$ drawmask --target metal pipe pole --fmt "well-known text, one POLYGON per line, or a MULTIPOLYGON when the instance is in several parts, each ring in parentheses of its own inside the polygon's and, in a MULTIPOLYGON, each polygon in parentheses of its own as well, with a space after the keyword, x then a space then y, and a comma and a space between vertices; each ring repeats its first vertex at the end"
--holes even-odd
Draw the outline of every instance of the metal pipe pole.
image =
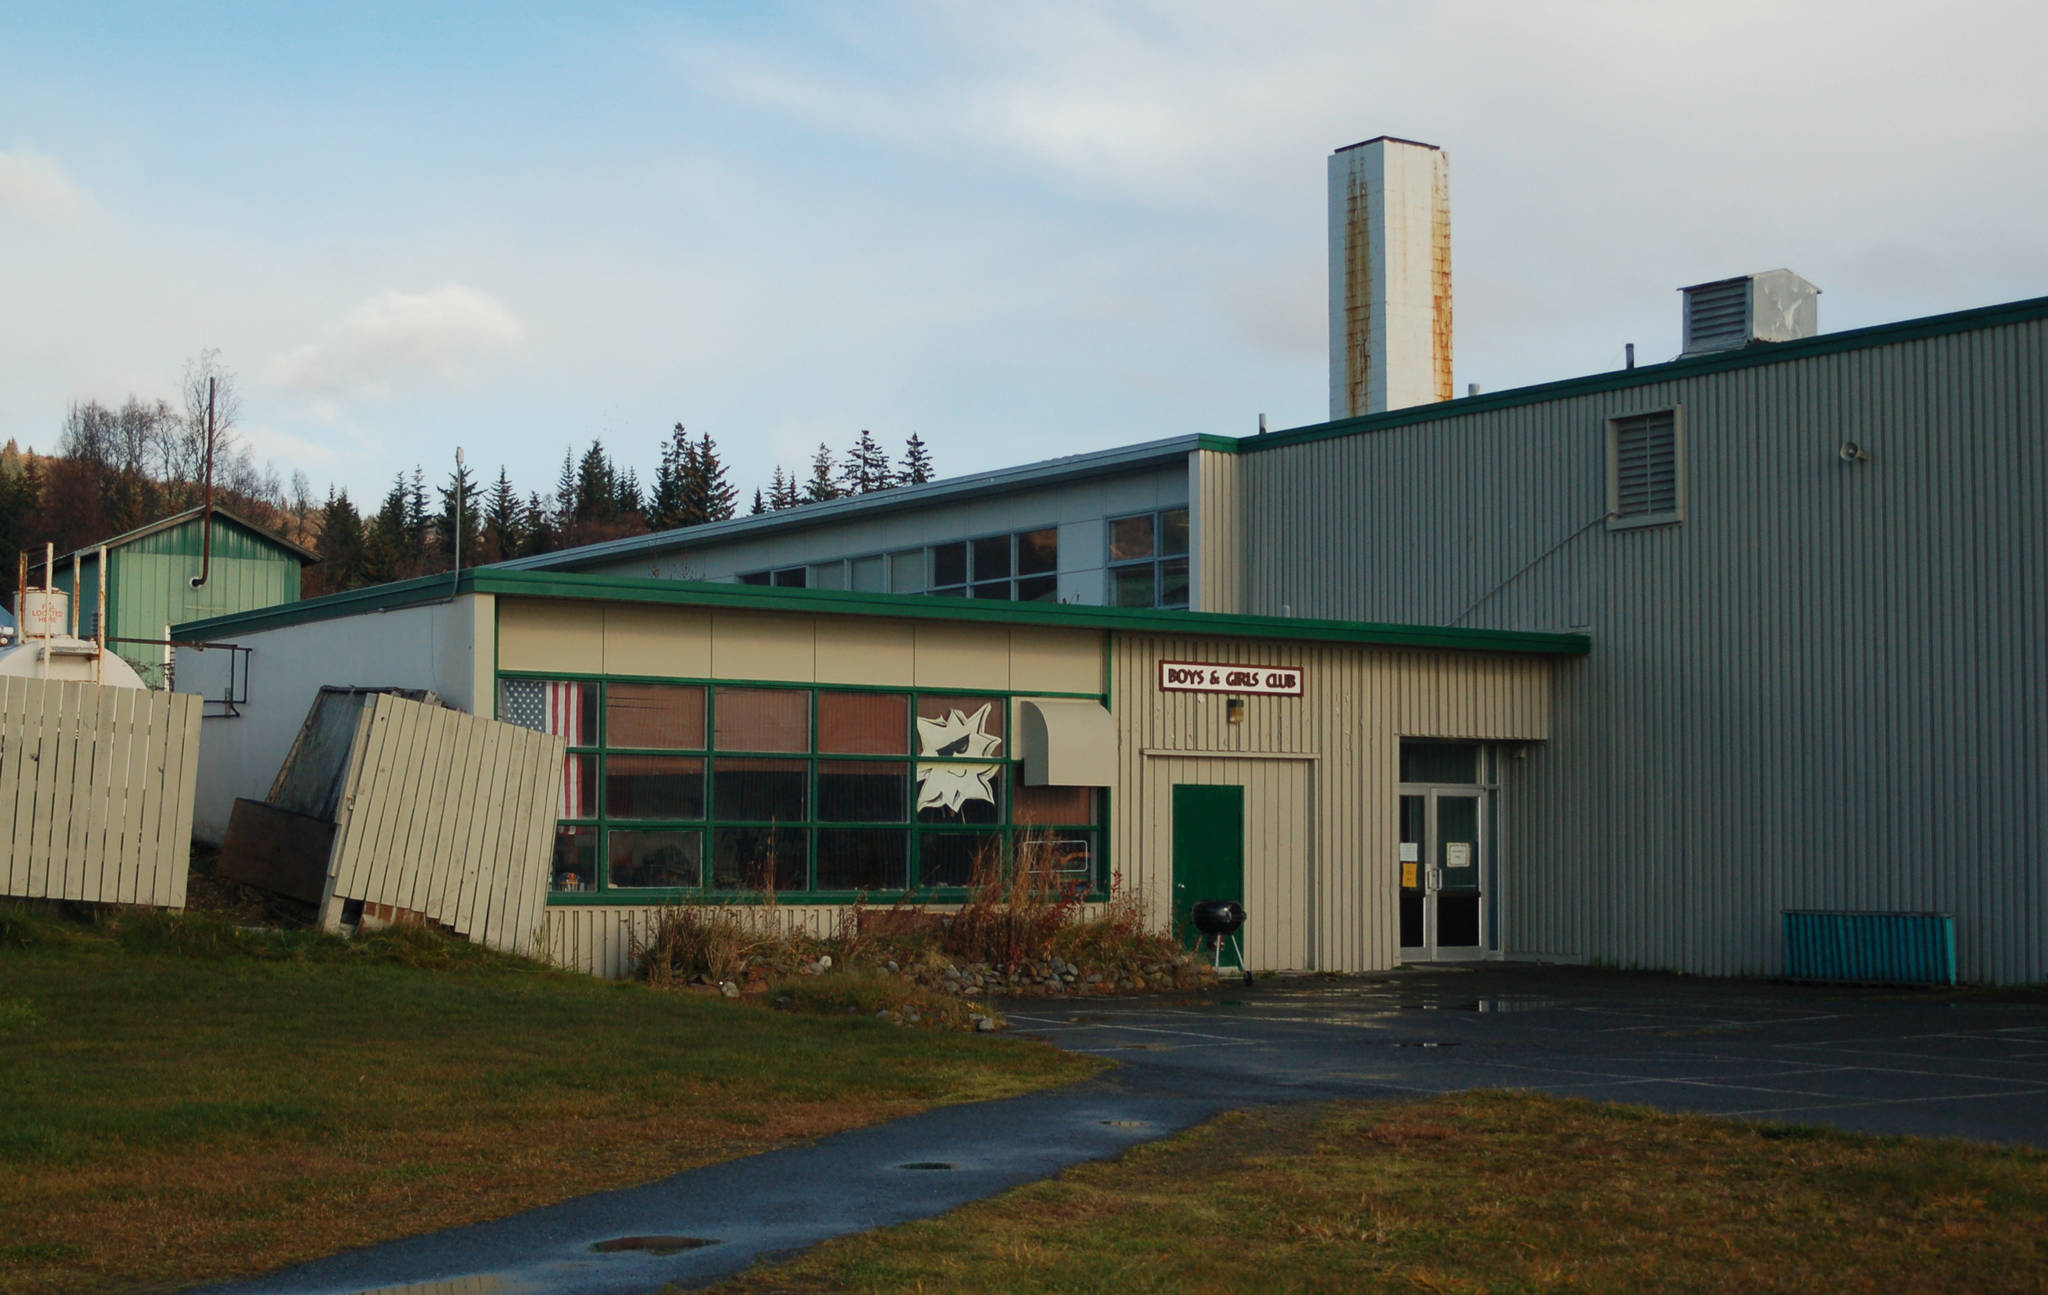
POLYGON ((95 683, 103 682, 104 657, 106 652, 106 636, 107 564, 107 547, 103 544, 97 547, 96 609, 94 641, 98 650, 95 655, 95 683))
POLYGON ((209 376, 205 431, 203 541, 202 572, 188 582, 191 588, 198 589, 205 585, 210 575, 210 545, 214 487, 213 468, 215 429, 215 379, 209 376))

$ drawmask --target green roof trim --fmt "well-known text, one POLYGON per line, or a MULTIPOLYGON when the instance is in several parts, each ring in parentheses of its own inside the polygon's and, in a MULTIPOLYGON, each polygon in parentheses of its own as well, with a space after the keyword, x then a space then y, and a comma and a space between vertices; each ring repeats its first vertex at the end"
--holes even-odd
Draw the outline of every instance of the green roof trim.
POLYGON ((1236 439, 1203 436, 1201 449, 1225 449, 1208 441, 1228 441, 1237 453, 1257 452, 1498 410, 1729 371, 1793 361, 2048 318, 2048 296, 1774 343, 1758 342, 1736 349, 1438 402, 1236 439))
POLYGON ((605 601, 833 615, 852 615, 1148 633, 1440 648, 1503 653, 1584 655, 1592 649, 1587 635, 1371 623, 1299 618, 970 600, 910 595, 798 589, 483 567, 395 583, 173 626, 175 640, 225 640, 235 635, 447 601, 456 594, 605 601))

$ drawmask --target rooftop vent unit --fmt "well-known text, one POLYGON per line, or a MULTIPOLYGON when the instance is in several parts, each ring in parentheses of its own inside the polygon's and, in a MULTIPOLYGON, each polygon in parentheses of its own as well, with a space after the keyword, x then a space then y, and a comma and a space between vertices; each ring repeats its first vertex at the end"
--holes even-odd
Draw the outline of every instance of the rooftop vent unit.
POLYGON ((1779 269, 1681 288, 1685 298, 1682 355, 1689 356, 1739 348, 1755 342, 1780 342, 1815 336, 1818 330, 1817 301, 1820 289, 1789 270, 1779 269))

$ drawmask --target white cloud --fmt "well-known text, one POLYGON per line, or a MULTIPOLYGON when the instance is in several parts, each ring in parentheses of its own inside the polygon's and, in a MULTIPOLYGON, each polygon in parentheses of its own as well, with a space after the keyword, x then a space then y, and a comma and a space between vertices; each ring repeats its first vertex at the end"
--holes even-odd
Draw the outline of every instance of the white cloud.
POLYGON ((90 196, 80 187, 50 158, 25 150, 0 150, 0 208, 12 209, 52 224, 74 224, 89 214, 93 206, 90 196))
POLYGON ((458 381, 469 376, 478 360, 514 353, 524 344, 525 328, 510 308, 489 293, 452 283, 427 292, 411 294, 387 290, 350 313, 323 340, 296 348, 277 357, 267 368, 267 379, 282 386, 340 395, 377 396, 427 380, 458 381))

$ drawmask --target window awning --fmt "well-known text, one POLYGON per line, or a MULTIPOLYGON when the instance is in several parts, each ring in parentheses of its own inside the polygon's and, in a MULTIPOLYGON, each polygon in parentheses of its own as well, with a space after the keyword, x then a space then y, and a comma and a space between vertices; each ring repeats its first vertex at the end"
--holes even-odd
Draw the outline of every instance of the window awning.
POLYGON ((1025 785, 1107 787, 1113 783, 1118 739, 1110 712, 1100 702, 1071 699, 1021 698, 1018 722, 1024 764, 1023 777, 1025 785))

